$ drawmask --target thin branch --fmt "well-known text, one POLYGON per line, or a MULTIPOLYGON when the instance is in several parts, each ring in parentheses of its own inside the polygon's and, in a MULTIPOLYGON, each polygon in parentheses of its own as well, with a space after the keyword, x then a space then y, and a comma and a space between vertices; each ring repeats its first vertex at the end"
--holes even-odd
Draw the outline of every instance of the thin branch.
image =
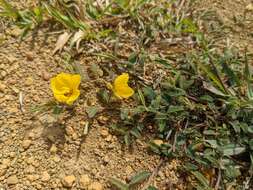
POLYGON ((151 185, 154 179, 155 179, 158 174, 158 173, 162 166, 168 159, 164 158, 162 158, 155 169, 153 171, 151 175, 148 180, 148 181, 143 187, 141 190, 146 190, 150 185, 150 183, 151 185))

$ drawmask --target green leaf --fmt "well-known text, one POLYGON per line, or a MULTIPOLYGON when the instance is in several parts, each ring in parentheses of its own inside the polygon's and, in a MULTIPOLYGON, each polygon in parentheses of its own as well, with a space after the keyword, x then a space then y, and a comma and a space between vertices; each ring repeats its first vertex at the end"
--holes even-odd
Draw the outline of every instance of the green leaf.
POLYGON ((128 133, 124 135, 124 141, 127 146, 130 146, 130 138, 129 133, 128 133))
POLYGON ((240 85, 240 81, 238 77, 234 72, 225 61, 226 60, 222 60, 222 63, 221 64, 223 68, 223 70, 226 74, 228 77, 229 81, 232 85, 237 84, 235 85, 240 85))
POLYGON ((90 68, 90 70, 95 77, 96 78, 102 77, 103 75, 103 71, 98 64, 93 63, 90 68))
POLYGON ((205 142, 207 142, 211 147, 215 149, 216 147, 217 149, 218 145, 217 140, 205 140, 205 142))
POLYGON ((174 113, 184 111, 184 107, 182 106, 175 106, 171 105, 167 111, 167 113, 174 113))
POLYGON ((16 20, 19 16, 20 16, 18 11, 9 3, 5 0, 0 0, 0 7, 4 8, 3 9, 3 11, 0 11, 0 17, 2 16, 6 16, 16 20))
POLYGON ((60 106, 56 106, 58 105, 54 106, 53 110, 53 114, 58 115, 62 112, 63 108, 60 106))
POLYGON ((187 93, 182 89, 171 86, 167 86, 165 85, 167 84, 161 84, 166 86, 163 86, 163 87, 167 89, 167 90, 166 94, 172 97, 176 97, 183 96, 187 93))
POLYGON ((216 95, 225 97, 227 95, 225 94, 210 83, 204 82, 203 80, 203 87, 207 90, 211 92, 216 95))
POLYGON ((246 148, 241 146, 237 144, 231 144, 224 146, 220 147, 222 152, 224 156, 231 156, 240 154, 244 152, 245 152, 246 148))
POLYGON ((141 135, 138 129, 136 128, 135 128, 131 130, 130 133, 137 138, 140 138, 141 136, 141 135))
POLYGON ((248 98, 252 100, 253 98, 253 91, 251 79, 251 74, 249 70, 249 68, 247 56, 245 52, 245 66, 244 73, 245 79, 247 83, 247 92, 248 98))
POLYGON ((129 186, 131 187, 132 186, 140 183, 147 179, 151 174, 150 172, 146 171, 142 171, 133 176, 130 180, 129 186))
POLYGON ((128 131, 121 128, 114 124, 110 126, 111 129, 122 135, 126 135, 127 132, 128 131))
POLYGON ((237 166, 233 166, 235 165, 231 166, 227 166, 225 169, 225 174, 228 178, 233 179, 237 178, 237 177, 241 176, 240 168, 237 166))
POLYGON ((117 179, 113 178, 111 178, 110 177, 109 182, 120 190, 129 190, 129 186, 121 181, 117 179))
POLYGON ((153 186, 149 186, 146 190, 159 190, 157 188, 153 186))
POLYGON ((195 176, 198 181, 206 188, 209 188, 209 182, 208 181, 200 172, 196 171, 192 171, 191 173, 195 176))
POLYGON ((136 64, 138 60, 138 54, 135 52, 133 53, 128 57, 128 61, 132 64, 136 64))
POLYGON ((99 89, 98 95, 99 99, 101 99, 99 100, 103 102, 101 103, 108 104, 110 101, 110 97, 107 90, 103 89, 101 89, 100 91, 99 89))
POLYGON ((213 82, 219 89, 222 93, 227 94, 228 94, 226 89, 223 83, 220 78, 220 77, 217 72, 217 69, 216 68, 212 68, 215 70, 211 70, 213 69, 208 65, 205 65, 199 62, 200 63, 198 63, 200 67, 205 73, 210 80, 213 81, 213 82))
POLYGON ((193 171, 194 170, 195 171, 199 169, 198 166, 197 166, 193 164, 188 162, 189 163, 184 164, 185 169, 189 171, 193 171))
POLYGON ((146 105, 145 98, 141 90, 139 88, 138 90, 138 94, 142 104, 145 108, 147 111, 146 105))
POLYGON ((97 113, 99 110, 100 109, 96 106, 90 106, 92 107, 88 107, 86 110, 87 113, 89 118, 93 118, 97 113))

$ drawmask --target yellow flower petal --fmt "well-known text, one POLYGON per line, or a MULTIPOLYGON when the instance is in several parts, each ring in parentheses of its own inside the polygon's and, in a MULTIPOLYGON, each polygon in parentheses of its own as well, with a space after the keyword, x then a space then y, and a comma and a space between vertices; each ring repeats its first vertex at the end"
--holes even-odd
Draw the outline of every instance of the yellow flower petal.
POLYGON ((68 100, 68 97, 64 95, 60 94, 54 94, 55 99, 59 102, 64 103, 68 100))
POLYGON ((123 87, 118 87, 118 88, 114 90, 115 95, 121 98, 127 98, 131 97, 134 93, 134 90, 128 86, 121 86, 123 87))
POLYGON ((75 90, 69 98, 68 98, 66 102, 68 105, 72 105, 75 100, 79 97, 80 93, 80 91, 79 90, 75 90))
POLYGON ((55 98, 58 102, 65 103, 69 105, 73 104, 74 101, 79 97, 80 93, 79 89, 78 91, 79 84, 80 86, 81 79, 80 75, 75 75, 64 73, 60 73, 55 77, 50 80, 50 85, 53 92, 55 98))
POLYGON ((72 75, 72 79, 71 77, 72 83, 72 88, 74 89, 78 89, 79 86, 81 81, 81 76, 79 75, 72 75))
POLYGON ((122 98, 127 98, 131 97, 134 93, 134 90, 130 87, 128 85, 129 75, 127 73, 123 73, 123 74, 117 77, 114 82, 113 87, 113 91, 116 96, 122 98))

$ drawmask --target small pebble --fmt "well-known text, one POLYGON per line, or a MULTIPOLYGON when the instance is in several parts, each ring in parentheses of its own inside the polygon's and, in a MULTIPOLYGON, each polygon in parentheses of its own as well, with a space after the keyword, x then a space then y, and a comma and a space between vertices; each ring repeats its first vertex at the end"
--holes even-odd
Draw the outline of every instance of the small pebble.
POLYGON ((31 140, 25 140, 22 142, 22 146, 24 149, 28 149, 30 146, 32 142, 31 140))
POLYGON ((79 183, 81 189, 87 189, 87 187, 91 182, 91 180, 87 174, 84 175, 83 174, 80 178, 79 183))
POLYGON ((70 176, 65 176, 62 181, 63 186, 66 187, 72 187, 74 182, 75 182, 76 179, 74 175, 68 175, 70 176))
POLYGON ((94 182, 88 186, 88 190, 103 190, 103 188, 102 184, 101 184, 98 182, 94 182))
POLYGON ((10 185, 14 185, 18 183, 18 179, 16 175, 14 175, 9 177, 8 177, 6 181, 7 184, 10 185))

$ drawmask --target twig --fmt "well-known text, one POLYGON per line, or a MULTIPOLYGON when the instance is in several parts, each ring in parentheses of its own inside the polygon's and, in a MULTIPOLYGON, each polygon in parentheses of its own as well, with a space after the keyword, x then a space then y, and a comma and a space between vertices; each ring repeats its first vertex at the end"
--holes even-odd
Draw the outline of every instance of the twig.
POLYGON ((149 178, 147 183, 145 184, 141 190, 146 190, 150 185, 154 179, 158 174, 159 171, 162 166, 168 159, 164 158, 162 158, 155 169, 153 171, 150 177, 149 178))
POLYGON ((219 169, 218 176, 218 178, 215 186, 215 190, 218 190, 219 188, 219 186, 221 178, 221 169, 219 169))
POLYGON ((24 113, 23 104, 23 94, 21 91, 19 94, 19 103, 21 112, 24 113))

